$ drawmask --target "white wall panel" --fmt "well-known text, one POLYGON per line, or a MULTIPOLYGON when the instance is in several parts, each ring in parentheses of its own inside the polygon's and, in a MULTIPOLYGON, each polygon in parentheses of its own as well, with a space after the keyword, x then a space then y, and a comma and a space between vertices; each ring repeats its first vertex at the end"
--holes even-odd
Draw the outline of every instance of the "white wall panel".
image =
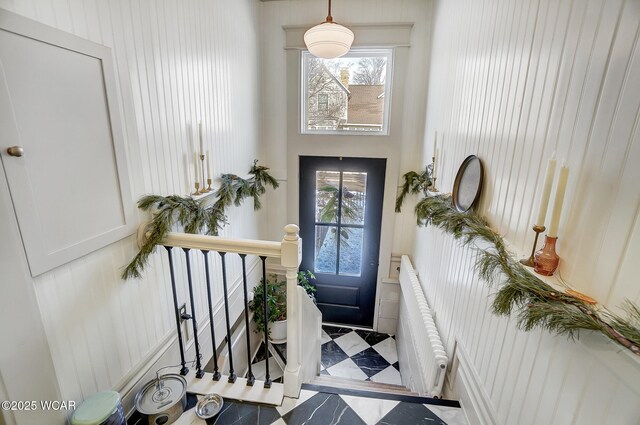
MULTIPOLYGON (((559 235, 560 274, 568 283, 614 309, 625 297, 640 303, 635 264, 640 248, 638 233, 640 212, 639 169, 635 164, 640 160, 640 67, 640 4, 636 1, 610 0, 454 1, 435 2, 423 163, 430 159, 435 131, 443 154, 439 188, 449 192, 460 163, 469 154, 479 155, 485 164, 486 180, 479 212, 521 252, 529 252, 534 237, 531 228, 548 157, 554 152, 572 168, 559 235)), ((584 331, 578 343, 537 330, 527 333, 518 330, 513 319, 495 317, 489 311, 494 289, 488 289, 472 270, 475 254, 435 229, 418 229, 413 259, 450 355, 457 342, 464 347, 472 370, 476 373, 500 424, 568 424, 615 423, 640 424, 640 360, 599 336, 584 331)))
MULTIPOLYGON (((213 154, 213 173, 247 173, 254 158, 259 158, 261 92, 258 41, 258 3, 250 0, 226 2, 198 0, 180 1, 125 0, 113 1, 0 0, 0 7, 102 44, 112 47, 117 71, 121 110, 124 116, 129 166, 136 199, 145 194, 187 194, 193 185, 192 164, 193 129, 202 121, 206 148, 213 154)), ((134 237, 130 237, 38 277, 34 283, 63 399, 81 400, 94 392, 124 386, 123 380, 139 367, 175 328, 165 249, 154 255, 143 279, 124 282, 120 278, 122 269, 136 252, 134 237)), ((229 224, 222 233, 226 236, 258 238, 260 216, 249 204, 229 211, 229 224)), ((196 278, 196 309, 203 325, 206 314, 206 293, 201 275, 196 278)), ((236 282, 239 274, 239 260, 228 259, 229 282, 236 282)), ((174 250, 178 275, 185 276, 182 250, 174 250)), ((184 279, 179 277, 181 303, 187 300, 184 279)), ((219 257, 213 256, 213 275, 220 276, 219 257)), ((193 269, 203 270, 203 261, 199 258, 193 262, 193 269)), ((220 300, 222 288, 216 287, 214 297, 220 300)))

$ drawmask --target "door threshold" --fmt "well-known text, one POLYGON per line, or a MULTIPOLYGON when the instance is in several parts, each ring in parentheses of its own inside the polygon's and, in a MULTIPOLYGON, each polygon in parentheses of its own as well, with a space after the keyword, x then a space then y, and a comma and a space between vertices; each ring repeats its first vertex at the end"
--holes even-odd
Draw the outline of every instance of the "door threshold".
POLYGON ((369 331, 373 331, 373 327, 366 327, 355 325, 342 324, 329 322, 322 322, 322 326, 329 326, 341 328, 345 328, 357 330, 369 331))

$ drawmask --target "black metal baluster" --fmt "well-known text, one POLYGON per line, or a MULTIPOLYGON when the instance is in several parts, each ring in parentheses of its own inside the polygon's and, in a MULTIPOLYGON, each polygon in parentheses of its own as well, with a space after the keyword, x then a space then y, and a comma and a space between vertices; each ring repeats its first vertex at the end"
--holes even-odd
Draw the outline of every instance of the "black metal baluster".
POLYGON ((232 347, 232 343, 229 312, 228 297, 227 282, 226 269, 225 252, 219 252, 221 257, 222 271, 223 282, 224 300, 224 304, 226 321, 227 339, 227 343, 229 359, 229 373, 228 382, 233 384, 236 380, 236 375, 234 371, 233 362, 232 347))
POLYGON ((175 277, 173 261, 172 256, 172 247, 165 246, 168 255, 169 261, 170 275, 174 305, 176 324, 180 354, 181 358, 181 366, 180 374, 186 376, 189 370, 186 366, 185 356, 182 335, 181 324, 181 320, 177 296, 175 277))
POLYGON ((246 330, 247 356, 248 363, 247 386, 254 386, 255 378, 252 372, 252 359, 250 347, 251 347, 250 339, 249 316, 248 309, 249 311, 248 302, 247 282, 246 267, 246 254, 239 254, 242 262, 242 275, 243 279, 244 299, 244 310, 246 330))
POLYGON ((209 251, 201 250, 204 256, 206 280, 207 288, 209 316, 210 322, 211 334, 213 351, 214 371, 213 376, 213 380, 219 380, 221 376, 218 366, 217 349, 215 334, 215 329, 212 306, 212 295, 210 277, 210 272, 209 268, 208 255, 209 251))
POLYGON ((189 248, 183 248, 185 255, 187 274, 188 285, 190 302, 191 317, 194 336, 194 340, 196 355, 196 377, 201 379, 204 375, 204 371, 202 370, 201 363, 199 346, 198 337, 198 329, 195 308, 194 298, 193 293, 192 276, 191 272, 190 261, 189 248))
POLYGON ((268 331, 268 320, 267 291, 267 287, 266 260, 267 256, 259 256, 262 262, 263 288, 263 302, 264 324, 264 341, 266 357, 265 360, 265 377, 264 388, 270 388, 272 383, 270 379, 269 368, 269 360, 268 331))

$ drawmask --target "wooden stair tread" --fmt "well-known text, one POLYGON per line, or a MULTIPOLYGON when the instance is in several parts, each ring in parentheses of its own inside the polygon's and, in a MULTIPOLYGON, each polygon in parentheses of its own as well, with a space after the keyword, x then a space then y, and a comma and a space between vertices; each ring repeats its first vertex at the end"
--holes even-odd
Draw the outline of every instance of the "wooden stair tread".
POLYGON ((403 386, 399 385, 366 381, 322 375, 316 377, 308 384, 329 387, 338 387, 377 392, 415 396, 419 396, 420 395, 403 386))

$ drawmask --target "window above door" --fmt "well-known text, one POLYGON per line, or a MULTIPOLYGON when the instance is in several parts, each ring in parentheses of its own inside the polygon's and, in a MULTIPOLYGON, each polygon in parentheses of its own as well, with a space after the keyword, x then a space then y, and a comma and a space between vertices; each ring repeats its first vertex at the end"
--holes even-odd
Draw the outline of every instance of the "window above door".
POLYGON ((388 135, 388 127, 393 61, 393 49, 354 49, 344 56, 334 59, 319 59, 307 52, 302 53, 302 75, 301 124, 301 133, 306 134, 375 135, 388 135))

